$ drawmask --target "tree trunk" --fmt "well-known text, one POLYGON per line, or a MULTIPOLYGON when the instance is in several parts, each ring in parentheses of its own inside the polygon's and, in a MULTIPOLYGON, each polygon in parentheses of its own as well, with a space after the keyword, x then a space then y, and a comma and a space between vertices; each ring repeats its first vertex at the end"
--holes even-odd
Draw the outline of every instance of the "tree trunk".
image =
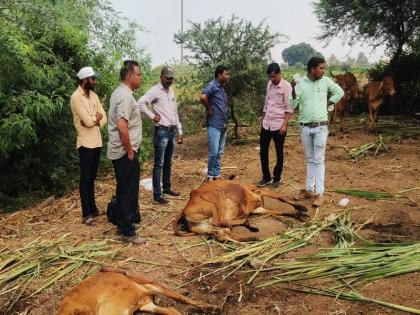
POLYGON ((234 105, 232 101, 228 103, 229 104, 231 112, 231 116, 232 120, 234 123, 234 138, 236 139, 240 139, 238 130, 239 128, 239 124, 236 117, 235 112, 234 105))

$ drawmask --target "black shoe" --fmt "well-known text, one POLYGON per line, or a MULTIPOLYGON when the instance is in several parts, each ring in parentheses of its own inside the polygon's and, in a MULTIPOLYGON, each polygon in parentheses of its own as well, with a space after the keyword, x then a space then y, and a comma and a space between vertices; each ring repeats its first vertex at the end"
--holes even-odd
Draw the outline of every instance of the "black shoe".
POLYGON ((262 178, 258 183, 257 181, 257 187, 263 187, 268 185, 271 184, 272 180, 271 182, 271 179, 262 178))
POLYGON ((273 180, 272 185, 273 188, 277 188, 280 187, 282 181, 281 179, 279 180, 273 180))
POLYGON ((180 193, 172 190, 164 190, 163 193, 171 196, 180 196, 180 193))
POLYGON ((154 199, 154 203, 160 204, 162 205, 167 204, 170 202, 162 197, 158 197, 160 198, 154 199))

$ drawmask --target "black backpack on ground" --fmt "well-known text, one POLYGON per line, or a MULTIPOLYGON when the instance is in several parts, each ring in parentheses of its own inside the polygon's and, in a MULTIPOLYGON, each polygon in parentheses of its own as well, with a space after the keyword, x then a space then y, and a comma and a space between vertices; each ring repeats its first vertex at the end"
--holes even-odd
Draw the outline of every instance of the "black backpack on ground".
MULTIPOLYGON (((113 195, 110 202, 108 203, 107 208, 107 217, 108 221, 115 225, 115 214, 117 210, 117 202, 116 197, 117 196, 113 195)), ((137 206, 137 208, 131 219, 131 222, 136 224, 140 223, 141 219, 139 206, 137 206)))

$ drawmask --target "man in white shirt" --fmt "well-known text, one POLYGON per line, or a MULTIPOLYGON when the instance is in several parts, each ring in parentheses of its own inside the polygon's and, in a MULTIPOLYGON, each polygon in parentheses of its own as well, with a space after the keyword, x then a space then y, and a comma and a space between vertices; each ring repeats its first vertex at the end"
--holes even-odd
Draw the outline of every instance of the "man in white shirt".
POLYGON ((183 143, 182 126, 179 120, 175 95, 171 86, 173 82, 174 75, 172 69, 166 65, 161 70, 160 83, 148 90, 145 95, 140 98, 137 103, 141 112, 144 112, 149 118, 153 120, 155 124, 154 139, 154 156, 153 181, 154 201, 159 204, 167 204, 169 201, 162 197, 162 193, 177 197, 181 194, 171 189, 171 174, 172 158, 175 146, 175 139, 179 143, 183 143), (152 104, 152 111, 147 108, 148 104, 152 104), (161 185, 161 175, 162 177, 162 188, 161 185))

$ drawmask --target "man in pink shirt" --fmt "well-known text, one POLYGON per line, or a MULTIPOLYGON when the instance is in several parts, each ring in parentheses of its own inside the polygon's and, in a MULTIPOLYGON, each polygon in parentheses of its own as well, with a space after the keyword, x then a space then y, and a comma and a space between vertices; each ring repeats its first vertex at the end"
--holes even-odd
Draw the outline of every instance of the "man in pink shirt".
POLYGON ((260 158, 263 177, 257 184, 258 187, 266 186, 271 184, 273 188, 279 188, 281 181, 281 177, 283 166, 283 148, 285 139, 287 132, 288 121, 292 117, 293 109, 290 104, 292 89, 291 84, 282 78, 280 66, 276 63, 271 63, 267 69, 267 74, 269 78, 266 93, 266 98, 263 110, 262 128, 260 134, 260 158), (273 173, 272 179, 269 168, 269 147, 272 138, 275 144, 277 160, 273 173))
POLYGON ((162 197, 162 193, 171 196, 178 196, 181 194, 171 189, 171 178, 172 158, 175 147, 175 142, 183 143, 182 126, 179 119, 176 100, 174 92, 171 86, 173 82, 174 75, 172 69, 166 65, 161 70, 160 83, 148 90, 145 95, 141 97, 137 103, 141 112, 143 112, 155 123, 154 142, 154 156, 153 181, 154 201, 159 204, 166 204, 170 201, 162 197), (152 105, 152 111, 147 108, 148 103, 152 105), (161 185, 161 176, 162 178, 162 188, 161 185))

